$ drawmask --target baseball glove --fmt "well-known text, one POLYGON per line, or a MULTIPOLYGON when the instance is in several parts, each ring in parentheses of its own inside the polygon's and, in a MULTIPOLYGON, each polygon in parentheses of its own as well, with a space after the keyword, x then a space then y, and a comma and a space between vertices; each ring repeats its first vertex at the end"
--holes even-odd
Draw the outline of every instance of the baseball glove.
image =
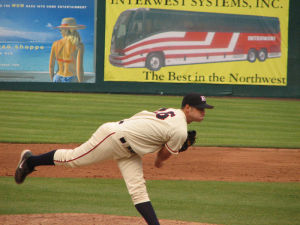
POLYGON ((180 152, 186 151, 188 148, 189 147, 195 143, 196 137, 196 131, 194 130, 190 130, 192 131, 188 131, 187 134, 187 138, 186 140, 179 151, 180 152))

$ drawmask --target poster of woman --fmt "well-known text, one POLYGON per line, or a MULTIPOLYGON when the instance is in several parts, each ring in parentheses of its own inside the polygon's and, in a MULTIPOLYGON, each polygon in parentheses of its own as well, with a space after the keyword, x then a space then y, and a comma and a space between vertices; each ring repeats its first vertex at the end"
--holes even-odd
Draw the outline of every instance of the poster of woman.
POLYGON ((61 25, 57 27, 60 30, 62 37, 61 39, 54 42, 51 48, 50 58, 49 63, 49 71, 50 77, 53 82, 82 82, 84 79, 83 58, 84 52, 84 45, 81 40, 80 34, 77 30, 86 28, 84 25, 77 25, 75 18, 63 18, 61 25), (58 67, 56 73, 54 70, 56 62, 58 67))
POLYGON ((96 26, 95 22, 96 14, 96 0, 70 0, 66 1, 52 0, 26 0, 28 1, 17 0, 13 1, 5 0, 0 2, 0 82, 48 82, 87 83, 95 83, 95 64, 96 60, 95 55, 96 26))

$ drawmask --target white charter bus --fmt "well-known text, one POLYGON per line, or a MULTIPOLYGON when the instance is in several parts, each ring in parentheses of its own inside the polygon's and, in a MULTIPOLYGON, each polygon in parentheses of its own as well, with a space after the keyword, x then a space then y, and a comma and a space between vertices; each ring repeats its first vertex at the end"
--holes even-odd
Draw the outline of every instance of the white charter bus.
POLYGON ((164 66, 193 64, 247 60, 254 63, 257 59, 262 62, 268 58, 281 57, 281 39, 279 18, 274 17, 270 17, 243 15, 197 12, 159 9, 137 8, 139 9, 130 9, 121 13, 114 27, 111 42, 111 46, 109 59, 111 64, 119 67, 134 68, 145 67, 155 72, 164 66))

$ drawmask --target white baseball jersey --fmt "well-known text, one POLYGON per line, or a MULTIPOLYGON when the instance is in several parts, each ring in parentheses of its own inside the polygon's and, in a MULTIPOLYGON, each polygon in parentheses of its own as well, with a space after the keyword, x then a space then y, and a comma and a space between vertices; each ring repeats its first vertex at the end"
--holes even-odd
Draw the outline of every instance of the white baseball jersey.
POLYGON ((187 124, 185 115, 181 109, 168 108, 164 108, 155 112, 143 111, 136 114, 130 118, 125 120, 120 126, 120 129, 123 131, 124 137, 129 144, 136 153, 141 156, 145 154, 154 152, 160 150, 165 146, 170 153, 174 154, 178 154, 179 149, 181 148, 187 137, 187 124))
POLYGON ((187 124, 185 115, 181 109, 167 108, 155 112, 143 111, 136 114, 130 118, 117 122, 106 123, 100 126, 90 139, 75 149, 57 149, 54 155, 54 161, 55 165, 63 165, 67 167, 77 167, 91 164, 111 159, 115 159, 118 163, 120 169, 133 202, 136 204, 149 201, 149 198, 145 184, 142 165, 142 155, 160 150, 165 146, 173 154, 178 154, 179 150, 187 138, 187 124), (129 145, 132 152, 128 149, 129 145))

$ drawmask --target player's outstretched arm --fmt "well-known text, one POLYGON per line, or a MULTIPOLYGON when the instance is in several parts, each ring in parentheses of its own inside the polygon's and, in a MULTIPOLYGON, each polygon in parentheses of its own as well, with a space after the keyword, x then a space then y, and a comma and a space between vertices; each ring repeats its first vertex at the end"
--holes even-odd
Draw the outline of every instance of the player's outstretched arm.
POLYGON ((163 166, 163 162, 169 158, 170 158, 171 154, 166 148, 167 147, 163 147, 157 154, 155 162, 155 167, 160 168, 163 166))

